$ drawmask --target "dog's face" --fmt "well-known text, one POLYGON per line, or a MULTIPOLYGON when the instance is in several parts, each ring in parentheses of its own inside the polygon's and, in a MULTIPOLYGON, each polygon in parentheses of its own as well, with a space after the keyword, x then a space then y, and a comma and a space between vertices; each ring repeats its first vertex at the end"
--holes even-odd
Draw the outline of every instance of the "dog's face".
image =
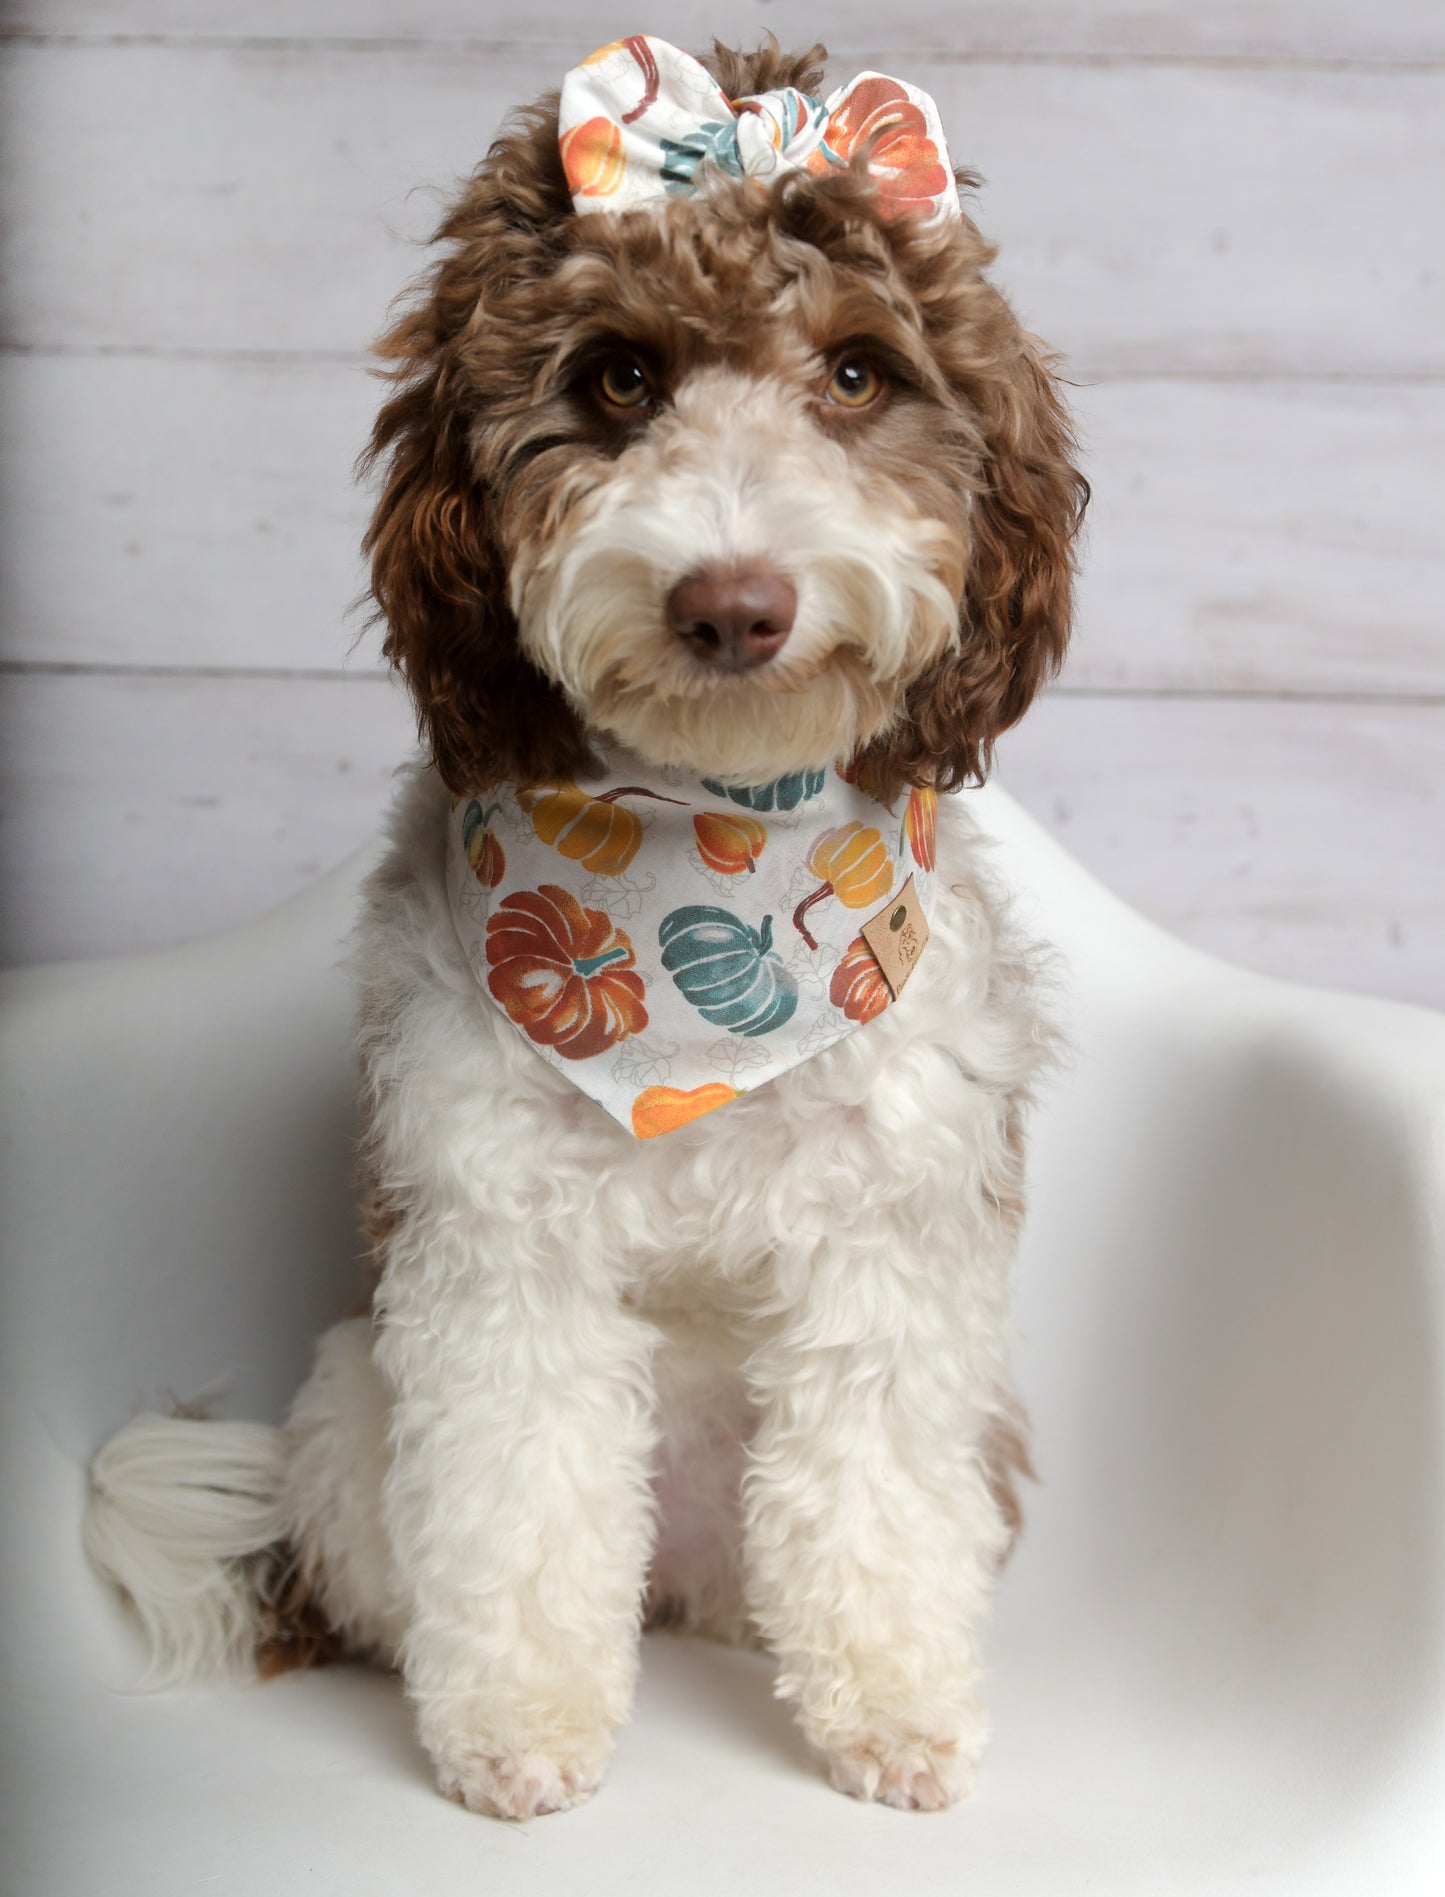
MULTIPOLYGON (((1016 719, 1063 652, 1069 625, 1070 549, 1085 495, 1054 384, 982 270, 991 255, 969 222, 886 217, 864 172, 789 177, 769 190, 723 177, 654 211, 575 216, 556 151, 555 116, 544 107, 494 149, 441 231, 453 247, 384 345, 402 385, 380 417, 371 452, 389 462, 370 541, 375 599, 389 623, 387 653, 405 670, 440 771, 452 789, 573 774, 588 761, 589 733, 617 739, 644 758, 748 782, 844 757, 861 758, 885 796, 906 780, 950 787, 983 770, 994 737, 1016 719)), ((718 71, 730 95, 817 79, 808 65, 762 54, 718 71)))
POLYGON ((721 179, 708 196, 678 202, 666 215, 578 219, 565 261, 536 291, 552 308, 548 355, 513 368, 538 394, 528 427, 542 451, 498 471, 507 496, 497 521, 522 651, 600 728, 653 762, 690 763, 747 781, 850 755, 890 724, 905 691, 957 641, 969 506, 982 456, 975 420, 953 401, 910 309, 902 272, 877 225, 764 196, 755 186, 721 179))

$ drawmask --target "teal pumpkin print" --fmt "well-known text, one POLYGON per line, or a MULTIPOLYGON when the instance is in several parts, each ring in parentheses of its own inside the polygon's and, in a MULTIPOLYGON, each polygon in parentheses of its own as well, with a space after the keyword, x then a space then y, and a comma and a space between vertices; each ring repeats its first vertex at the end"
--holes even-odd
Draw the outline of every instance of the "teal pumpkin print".
POLYGON ((669 912, 658 929, 663 964, 684 996, 708 1021, 741 1035, 761 1036, 785 1024, 797 1010, 797 992, 793 979, 772 950, 772 919, 768 915, 757 930, 729 910, 707 905, 688 905, 669 912))
POLYGON ((792 773, 758 786, 726 786, 711 780, 703 779, 704 787, 713 795, 724 796, 745 807, 762 812, 794 810, 806 800, 819 794, 824 786, 826 772, 819 770, 792 773))
POLYGON ((710 160, 727 175, 738 178, 743 177, 743 166, 738 145, 736 120, 725 124, 717 121, 701 121, 684 141, 663 137, 658 142, 663 160, 660 174, 670 196, 696 189, 695 174, 704 160, 710 160))

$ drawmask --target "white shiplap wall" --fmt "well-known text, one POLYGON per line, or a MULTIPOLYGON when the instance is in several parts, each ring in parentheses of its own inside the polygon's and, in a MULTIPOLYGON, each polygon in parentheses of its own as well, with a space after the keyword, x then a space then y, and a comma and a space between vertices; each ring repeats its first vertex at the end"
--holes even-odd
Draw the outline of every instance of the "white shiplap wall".
MULTIPOLYGON (((1235 0, 914 2, 889 14, 859 0, 687 0, 653 5, 644 26, 679 40, 827 37, 839 75, 864 62, 922 77, 939 98, 958 158, 986 174, 979 221, 1002 242, 999 275, 1028 322, 1066 354, 1096 494, 1079 642, 1062 683, 1002 747, 1003 781, 1108 882, 1170 927, 1209 947, 1287 975, 1445 1004, 1445 11, 1433 0, 1235 0)), ((0 6, 0 202, 6 243, 0 326, 0 873, 7 898, 0 950, 10 960, 111 952, 226 924, 299 886, 369 833, 410 721, 345 607, 361 585, 355 547, 366 509, 348 474, 376 397, 361 357, 389 299, 418 266, 440 187, 472 166, 508 106, 539 91, 619 23, 588 0, 240 0, 222 13, 189 0, 5 0, 0 6)))

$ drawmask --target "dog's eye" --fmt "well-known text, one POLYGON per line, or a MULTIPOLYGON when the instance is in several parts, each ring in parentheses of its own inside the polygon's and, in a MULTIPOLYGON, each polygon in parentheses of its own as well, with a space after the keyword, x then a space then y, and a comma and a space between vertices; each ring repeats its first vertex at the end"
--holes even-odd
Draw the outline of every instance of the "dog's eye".
POLYGON ((635 410, 650 404, 652 393, 646 374, 639 363, 632 357, 619 357, 611 360, 601 370, 596 379, 596 387, 603 401, 613 407, 625 410, 635 410))
POLYGON ((859 410, 872 404, 883 391, 884 383, 882 375, 866 360, 859 358, 847 358, 836 366, 825 390, 826 400, 837 406, 852 410, 859 410))

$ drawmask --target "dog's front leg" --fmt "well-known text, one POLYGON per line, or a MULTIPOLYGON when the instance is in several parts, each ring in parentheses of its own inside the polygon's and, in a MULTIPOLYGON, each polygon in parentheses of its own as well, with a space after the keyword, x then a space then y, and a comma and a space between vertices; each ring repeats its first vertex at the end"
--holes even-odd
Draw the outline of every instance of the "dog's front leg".
POLYGON ((745 1548, 750 1609, 780 1664, 778 1693, 796 1702, 803 1731, 824 1756, 839 1790, 906 1808, 937 1809, 967 1792, 987 1726, 977 1695, 976 1626, 986 1605, 1007 1532, 980 1453, 998 1375, 997 1318, 967 1307, 956 1273, 904 1266, 882 1241, 876 1248, 848 1248, 810 1266, 797 1303, 747 1368, 760 1415, 745 1483, 745 1548))
POLYGON ((393 1464, 382 1504, 407 1616, 401 1661, 423 1740, 444 1791, 475 1810, 514 1819, 569 1808, 599 1784, 617 1726, 628 1714, 636 1668, 640 1604, 652 1531, 648 1475, 654 1435, 650 1380, 651 1330, 622 1306, 602 1264, 537 1231, 454 1203, 403 1219, 388 1239, 376 1356, 393 1392, 393 1464))

